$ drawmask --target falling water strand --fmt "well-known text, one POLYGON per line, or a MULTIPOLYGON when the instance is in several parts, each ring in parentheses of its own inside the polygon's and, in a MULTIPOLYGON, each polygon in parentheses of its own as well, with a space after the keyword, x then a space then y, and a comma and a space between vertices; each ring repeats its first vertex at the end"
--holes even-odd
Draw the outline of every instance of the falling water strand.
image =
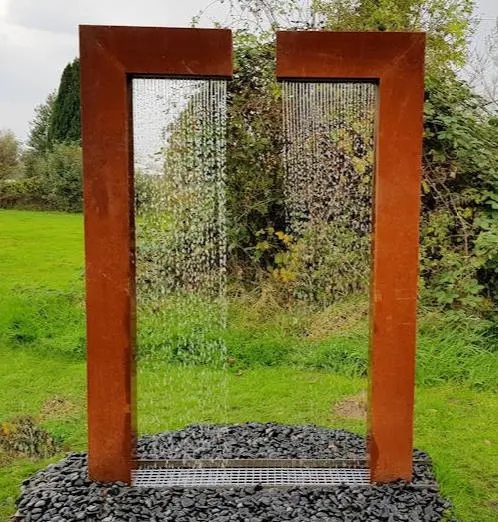
POLYGON ((301 245, 299 251, 306 261, 308 286, 296 284, 297 296, 312 300, 331 302, 350 293, 366 291, 369 279, 370 241, 372 222, 372 192, 374 168, 376 102, 377 86, 369 83, 303 82, 285 81, 282 90, 283 102, 284 154, 285 174, 284 191, 288 225, 291 232, 301 245))
POLYGON ((221 332, 226 323, 226 227, 225 176, 226 80, 133 79, 133 110, 135 165, 138 335, 139 351, 176 363, 213 365, 219 368, 227 358, 221 332))

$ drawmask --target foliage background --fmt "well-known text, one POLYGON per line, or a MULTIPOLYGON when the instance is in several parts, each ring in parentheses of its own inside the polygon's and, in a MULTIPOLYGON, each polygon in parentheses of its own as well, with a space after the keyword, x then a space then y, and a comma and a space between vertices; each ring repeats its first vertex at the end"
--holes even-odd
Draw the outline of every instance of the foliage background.
MULTIPOLYGON (((235 76, 228 86, 229 113, 227 135, 227 200, 229 219, 229 273, 231 282, 247 289, 257 288, 262 282, 271 283, 282 301, 301 296, 310 285, 305 268, 306 237, 299 240, 290 237, 285 214, 283 189, 281 91, 275 79, 274 32, 277 28, 341 30, 424 30, 428 33, 421 244, 421 293, 424 305, 443 309, 462 310, 488 318, 492 317, 498 296, 498 118, 489 101, 476 94, 458 72, 467 59, 469 39, 474 27, 472 0, 315 0, 304 9, 302 2, 291 0, 231 0, 232 23, 238 25, 234 45, 235 76)), ((57 93, 53 93, 36 110, 27 149, 21 151, 15 137, 7 132, 0 136, 0 208, 22 207, 77 211, 82 208, 79 94, 79 62, 77 58, 64 69, 57 93)), ((339 248, 330 248, 324 254, 324 266, 331 268, 341 262, 334 258, 339 248)), ((138 199, 145 199, 148 189, 146 180, 137 182, 138 199)), ((336 234, 335 247, 347 247, 348 234, 336 234)), ((345 277, 343 288, 352 286, 347 274, 335 272, 335 277, 345 277)), ((318 275, 311 284, 318 287, 324 276, 318 275)), ((332 231, 323 230, 323 238, 331 237, 332 231)))

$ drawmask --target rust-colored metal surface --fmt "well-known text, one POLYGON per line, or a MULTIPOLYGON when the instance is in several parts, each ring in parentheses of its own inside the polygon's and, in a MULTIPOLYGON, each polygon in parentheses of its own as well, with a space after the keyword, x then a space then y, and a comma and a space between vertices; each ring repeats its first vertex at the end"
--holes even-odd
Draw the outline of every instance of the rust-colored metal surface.
POLYGON ((370 389, 369 404, 369 452, 372 481, 386 482, 398 479, 410 480, 412 476, 412 455, 418 260, 421 162, 422 152, 425 37, 423 33, 341 33, 319 32, 277 32, 277 76, 281 79, 319 79, 376 81, 379 89, 374 197, 373 253, 371 283, 370 389))
POLYGON ((232 47, 230 30, 212 29, 180 29, 92 26, 80 26, 81 87, 86 268, 88 417, 89 476, 93 480, 131 482, 131 471, 134 462, 135 412, 134 380, 135 376, 135 285, 133 159, 131 109, 131 76, 143 75, 206 77, 229 77, 232 73, 232 47))

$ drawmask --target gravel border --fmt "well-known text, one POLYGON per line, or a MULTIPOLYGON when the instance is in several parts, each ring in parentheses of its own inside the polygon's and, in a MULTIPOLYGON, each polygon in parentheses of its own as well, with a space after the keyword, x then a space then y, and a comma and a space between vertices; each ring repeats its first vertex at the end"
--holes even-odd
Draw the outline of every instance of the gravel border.
MULTIPOLYGON (((73 453, 59 463, 51 465, 22 483, 16 520, 27 522, 35 521, 70 522, 78 520, 112 522, 207 521, 218 522, 241 521, 247 522, 302 521, 316 520, 339 521, 436 522, 455 519, 444 517, 451 509, 450 503, 439 495, 428 456, 422 452, 414 451, 414 458, 428 463, 415 465, 414 483, 375 484, 369 487, 340 486, 333 488, 293 488, 284 490, 264 489, 259 486, 248 488, 216 489, 212 488, 180 489, 132 488, 120 483, 104 484, 87 481, 86 453, 73 453)), ((140 437, 138 444, 138 458, 143 459, 240 458, 306 458, 365 459, 365 438, 350 432, 310 426, 292 426, 273 424, 247 423, 227 426, 192 425, 181 430, 140 437)))

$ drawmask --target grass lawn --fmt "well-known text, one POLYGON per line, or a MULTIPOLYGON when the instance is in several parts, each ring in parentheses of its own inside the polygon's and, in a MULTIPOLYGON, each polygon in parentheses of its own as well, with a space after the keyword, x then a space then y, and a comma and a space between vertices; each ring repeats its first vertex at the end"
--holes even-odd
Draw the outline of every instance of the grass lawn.
POLYGON ((82 216, 75 214, 5 210, 0 210, 0 289, 4 292, 21 287, 43 287, 51 290, 66 289, 68 285, 81 285, 83 273, 83 261, 82 216))
MULTIPOLYGON (((83 345, 82 298, 82 219, 79 215, 10 211, 0 211, 0 421, 0 425, 22 415, 30 415, 62 444, 64 451, 85 449, 85 364, 80 355, 83 345), (49 320, 55 313, 60 316, 57 321, 49 320)), ((364 420, 341 417, 334 408, 344 397, 355 396, 367 388, 366 379, 333 372, 282 366, 235 368, 228 372, 203 369, 174 367, 160 362, 140 362, 138 380, 139 431, 143 433, 176 428, 192 422, 215 422, 272 421, 292 423, 312 423, 362 432, 365 428, 364 420)), ((490 522, 498 520, 498 389, 478 389, 459 383, 447 382, 436 386, 419 386, 417 390, 415 445, 432 456, 443 493, 454 502, 461 522, 490 522)), ((21 480, 47 464, 47 460, 5 459, 0 467, 0 520, 7 520, 13 509, 21 480)))

